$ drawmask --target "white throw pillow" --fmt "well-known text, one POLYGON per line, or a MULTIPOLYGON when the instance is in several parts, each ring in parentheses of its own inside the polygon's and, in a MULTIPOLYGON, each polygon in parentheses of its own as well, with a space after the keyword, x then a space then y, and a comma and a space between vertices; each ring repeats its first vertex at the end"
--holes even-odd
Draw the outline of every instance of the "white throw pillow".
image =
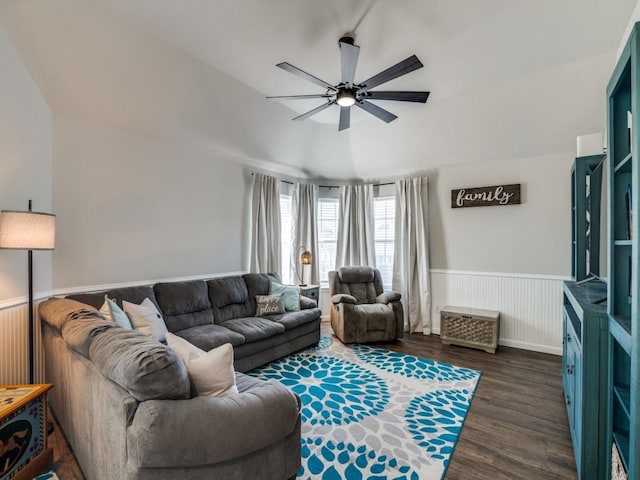
POLYGON ((166 337, 167 344, 185 363, 191 383, 192 395, 199 396, 219 397, 238 393, 233 364, 233 348, 230 343, 224 344, 207 352, 203 351, 186 340, 167 331, 166 337))
POLYGON ((148 297, 139 305, 137 305, 123 300, 123 309, 131 321, 132 326, 137 330, 144 334, 153 338, 159 342, 166 343, 166 337, 167 329, 163 319, 160 313, 153 302, 148 297))

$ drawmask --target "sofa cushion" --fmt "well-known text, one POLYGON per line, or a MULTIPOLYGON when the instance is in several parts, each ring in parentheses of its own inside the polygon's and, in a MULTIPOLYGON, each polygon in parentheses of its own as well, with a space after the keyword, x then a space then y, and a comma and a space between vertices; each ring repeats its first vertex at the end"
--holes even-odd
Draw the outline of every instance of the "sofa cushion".
POLYGON ((169 331, 174 332, 200 325, 214 324, 213 315, 206 282, 201 279, 192 281, 159 283, 153 286, 156 298, 164 317, 165 323, 169 331))
POLYGON ((104 320, 104 318, 100 315, 96 309, 82 302, 72 300, 65 298, 51 298, 41 303, 38 307, 38 313, 43 320, 57 331, 61 333, 65 323, 71 320, 81 318, 90 318, 104 320))
POLYGON ((62 336, 68 347, 79 353, 89 359, 89 349, 94 339, 103 332, 109 329, 118 327, 118 325, 111 321, 98 318, 94 315, 89 315, 81 318, 74 319, 65 323, 62 328, 62 336))
POLYGON ((99 309, 104 304, 104 295, 107 294, 109 298, 113 299, 121 309, 122 307, 122 301, 125 300, 131 303, 139 304, 147 297, 159 308, 152 286, 133 286, 131 287, 122 287, 100 292, 75 294, 67 296, 66 298, 87 304, 99 309))
POLYGON ((286 331, 282 334, 270 337, 262 340, 241 345, 234 348, 234 368, 238 371, 249 371, 257 366, 262 365, 300 349, 313 343, 313 340, 293 350, 289 347, 300 337, 304 337, 317 334, 318 340, 320 336, 320 322, 316 321, 310 323, 304 324, 297 328, 286 331), (264 354, 264 361, 257 363, 250 363, 252 366, 248 368, 243 367, 248 364, 242 360, 248 357, 264 354), (279 354, 273 352, 281 352, 279 354))
POLYGON ((272 273, 267 274, 261 273, 250 273, 242 275, 242 278, 246 285, 248 291, 249 301, 251 304, 251 309, 249 313, 243 316, 255 316, 256 306, 255 297, 258 295, 266 295, 270 294, 270 283, 273 281, 280 282, 280 278, 278 274, 272 273))
POLYGON ((343 283, 368 283, 373 282, 374 278, 374 270, 372 267, 362 266, 351 266, 347 267, 342 267, 338 269, 338 275, 340 279, 343 283))
POLYGON ((358 305, 354 306, 354 313, 362 318, 366 318, 367 331, 385 331, 390 321, 395 324, 395 318, 393 310, 390 306, 382 304, 367 304, 363 305, 358 305))
POLYGON ((206 325, 194 327, 176 332, 174 333, 183 338, 204 351, 208 351, 225 343, 230 343, 235 347, 245 343, 245 337, 242 335, 223 326, 222 325, 206 325))
POLYGON ((309 310, 302 310, 295 312, 288 312, 280 314, 269 315, 267 318, 284 326, 286 330, 290 330, 299 326, 316 321, 320 316, 320 309, 311 309, 309 310))
POLYGON ((122 307, 122 301, 125 300, 131 303, 140 304, 147 298, 159 309, 159 306, 152 286, 134 286, 130 287, 125 287, 113 289, 107 291, 109 298, 114 299, 119 306, 122 307))
POLYGON ((79 302, 88 305, 99 310, 104 303, 105 292, 98 292, 96 293, 82 293, 69 295, 65 297, 70 300, 79 302))
POLYGON ((215 323, 219 324, 227 320, 240 317, 253 316, 255 313, 255 300, 250 302, 247 287, 242 277, 238 276, 231 276, 212 279, 207 281, 209 298, 211 303, 215 323))
MULTIPOLYGON (((153 401, 141 403, 131 424, 127 429, 127 447, 130 463, 137 467, 159 468, 166 467, 174 468, 204 466, 226 461, 241 462, 243 456, 270 446, 294 432, 298 426, 299 412, 297 399, 292 392, 275 380, 264 381, 245 378, 244 374, 238 374, 238 387, 243 389, 238 394, 221 397, 199 397, 184 401, 153 401), (177 438, 175 432, 190 432, 177 438)), ((200 478, 215 478, 205 475, 200 478)), ((189 478, 197 478, 196 473, 189 478)))
POLYGON ((154 399, 185 399, 190 397, 190 385, 186 368, 183 362, 171 349, 136 331, 131 331, 115 327, 103 331, 96 335, 89 348, 89 356, 99 370, 104 375, 124 388, 137 400, 141 402, 154 399))
POLYGON ((286 328, 282 324, 259 317, 246 317, 229 320, 223 323, 223 326, 242 335, 246 340, 246 342, 252 342, 270 337, 284 332, 286 328))
POLYGON ((201 396, 217 397, 238 393, 233 366, 233 348, 231 344, 227 343, 206 352, 193 345, 181 337, 167 332, 167 345, 174 350, 186 365, 191 385, 191 392, 193 396, 201 396))

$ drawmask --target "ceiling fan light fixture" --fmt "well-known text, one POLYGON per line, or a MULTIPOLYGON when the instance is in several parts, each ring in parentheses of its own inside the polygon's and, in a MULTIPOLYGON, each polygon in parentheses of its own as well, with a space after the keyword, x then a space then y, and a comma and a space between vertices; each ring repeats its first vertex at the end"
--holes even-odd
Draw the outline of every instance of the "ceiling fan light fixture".
POLYGON ((345 89, 338 91, 336 101, 337 104, 342 107, 350 107, 356 103, 356 97, 355 92, 351 90, 345 89))

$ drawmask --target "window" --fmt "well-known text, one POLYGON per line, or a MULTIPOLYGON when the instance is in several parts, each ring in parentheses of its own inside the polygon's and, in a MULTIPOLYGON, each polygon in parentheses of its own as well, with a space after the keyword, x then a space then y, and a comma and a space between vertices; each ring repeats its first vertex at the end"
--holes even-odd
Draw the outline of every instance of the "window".
POLYGON ((379 196, 374 199, 374 226, 375 248, 376 267, 380 272, 385 289, 391 289, 393 273, 394 249, 395 219, 395 198, 392 194, 391 196, 379 196))
POLYGON ((291 270, 290 266, 292 229, 292 195, 288 194, 280 194, 280 201, 281 235, 281 279, 284 284, 291 284, 291 270))
POLYGON ((339 199, 337 198, 320 197, 318 201, 318 270, 320 283, 324 285, 328 284, 328 272, 335 269, 337 250, 337 239, 339 199))

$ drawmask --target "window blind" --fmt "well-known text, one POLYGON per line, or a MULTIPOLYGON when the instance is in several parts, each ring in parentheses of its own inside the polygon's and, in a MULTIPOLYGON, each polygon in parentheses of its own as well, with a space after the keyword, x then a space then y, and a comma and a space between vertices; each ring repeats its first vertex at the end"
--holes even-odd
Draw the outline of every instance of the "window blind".
POLYGON ((337 250, 337 237, 339 200, 336 198, 324 198, 320 197, 318 203, 318 268, 320 283, 324 285, 328 284, 328 272, 335 269, 335 265, 337 250))
POLYGON ((298 283, 293 281, 292 283, 290 261, 291 254, 292 224, 292 195, 282 194, 280 196, 281 235, 281 278, 283 283, 285 284, 298 283))
POLYGON ((394 247, 395 223, 395 197, 393 196, 382 196, 374 198, 374 224, 376 267, 380 271, 384 287, 387 289, 391 288, 393 273, 394 247))

